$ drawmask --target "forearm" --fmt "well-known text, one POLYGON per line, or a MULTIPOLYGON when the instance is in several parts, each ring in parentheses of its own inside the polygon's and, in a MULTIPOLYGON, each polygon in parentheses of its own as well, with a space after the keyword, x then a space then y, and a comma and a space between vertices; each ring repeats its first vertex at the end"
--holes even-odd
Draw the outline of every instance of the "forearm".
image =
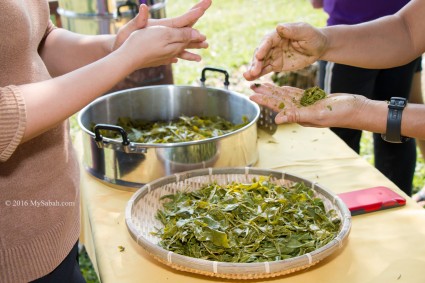
POLYGON ((416 58, 420 55, 413 45, 408 31, 401 18, 393 16, 389 16, 376 21, 352 26, 344 25, 326 27, 322 29, 328 40, 328 46, 325 52, 320 59, 337 63, 367 68, 387 68, 405 64, 416 58))
POLYGON ((93 35, 95 36, 78 34, 62 29, 55 29, 48 35, 44 44, 40 50, 40 54, 48 69, 51 75, 54 77, 62 75, 77 69, 93 62, 107 55, 111 52, 115 35, 93 35))
MULTIPOLYGON (((152 27, 141 30, 134 31, 120 47, 106 56, 88 65, 66 74, 46 81, 20 86, 27 110, 27 127, 24 134, 24 140, 30 139, 49 129, 70 116, 115 85, 127 75, 139 69, 169 64, 175 61, 176 56, 185 52, 189 48, 204 48, 206 44, 204 35, 191 28, 183 28, 179 29, 162 27, 152 27), (47 113, 40 115, 40 109, 45 109, 47 113), (151 43, 147 44, 150 39, 151 43)), ((200 57, 196 53, 191 56, 187 55, 185 60, 199 61, 200 57)))
POLYGON ((114 52, 104 58, 70 73, 46 81, 19 86, 26 105, 27 121, 27 125, 23 140, 26 141, 44 132, 74 114, 96 98, 104 93, 111 88, 135 68, 132 64, 132 60, 126 55, 119 52, 114 52), (103 70, 113 70, 113 72, 108 72, 103 70), (41 112, 40 109, 46 109, 41 112))
POLYGON ((385 68, 403 65, 422 55, 425 51, 425 38, 422 33, 425 29, 425 21, 422 19, 425 14, 425 5, 423 1, 419 0, 413 0, 397 13, 394 15, 385 17, 366 23, 350 26, 336 26, 328 27, 321 29, 327 38, 327 48, 321 59, 334 62, 367 68, 385 68))
POLYGON ((386 101, 380 101, 372 100, 364 98, 359 100, 360 96, 353 96, 355 101, 349 101, 345 102, 347 107, 349 110, 344 113, 343 117, 339 117, 337 123, 343 123, 340 125, 334 125, 337 127, 341 127, 368 131, 376 133, 385 133, 386 129, 386 125, 388 109, 388 105, 386 101))
MULTIPOLYGON (((364 130, 376 133, 385 133, 386 129, 388 112, 388 105, 386 101, 380 101, 368 100, 366 104, 360 109, 354 109, 355 113, 352 119, 339 119, 343 123, 335 126, 341 127, 364 130)), ((402 115, 401 132, 401 136, 414 137, 420 139, 425 139, 425 105, 421 104, 408 104, 404 110, 402 115)))
POLYGON ((425 139, 425 104, 408 104, 404 110, 402 115, 402 119, 401 132, 403 136, 414 137, 422 140, 425 139))

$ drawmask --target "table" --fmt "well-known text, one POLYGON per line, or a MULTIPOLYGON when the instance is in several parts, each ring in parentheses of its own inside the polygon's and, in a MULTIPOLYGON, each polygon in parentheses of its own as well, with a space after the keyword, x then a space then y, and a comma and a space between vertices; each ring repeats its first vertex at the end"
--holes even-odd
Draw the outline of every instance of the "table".
MULTIPOLYGON (((408 197, 376 169, 353 151, 340 139, 328 129, 305 128, 298 125, 280 125, 273 137, 259 130, 259 160, 255 167, 259 167, 282 170, 319 183, 335 193, 351 191, 381 185, 389 187, 407 198, 406 206, 353 217, 351 233, 348 237, 347 245, 318 264, 303 271, 275 278, 246 282, 261 282, 298 283, 319 282, 334 283, 425 282, 425 277, 422 273, 422 269, 425 265, 425 210, 408 197)), ((112 188, 94 178, 82 169, 81 174, 81 195, 82 223, 81 240, 85 246, 101 281, 105 283, 146 282, 152 283, 159 282, 185 283, 200 282, 237 282, 230 280, 226 280, 177 271, 156 261, 134 242, 126 228, 124 212, 127 202, 133 193, 112 188), (125 251, 120 251, 119 246, 125 247, 125 251)), ((75 145, 80 157, 82 153, 81 139, 77 138, 75 145)))

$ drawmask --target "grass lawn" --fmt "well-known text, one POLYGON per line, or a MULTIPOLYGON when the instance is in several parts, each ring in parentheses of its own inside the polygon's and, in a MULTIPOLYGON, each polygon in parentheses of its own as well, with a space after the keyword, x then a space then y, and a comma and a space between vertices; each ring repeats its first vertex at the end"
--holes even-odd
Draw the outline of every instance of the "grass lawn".
MULTIPOLYGON (((309 0, 263 0, 259 1, 247 0, 213 0, 213 5, 195 27, 207 36, 210 46, 207 50, 195 51, 203 56, 203 61, 199 63, 181 61, 173 66, 174 81, 176 85, 199 85, 200 74, 203 67, 208 66, 226 69, 230 75, 231 89, 248 95, 252 92, 249 88, 250 83, 243 79, 242 74, 251 60, 253 52, 264 35, 273 30, 278 23, 302 21, 310 23, 316 26, 325 26, 326 16, 322 10, 316 10, 311 7, 309 0)), ((168 0, 166 10, 167 18, 180 15, 196 3, 196 0, 168 0)), ((80 258, 82 271, 86 277, 87 282, 98 282, 87 257, 84 252, 80 258)), ((418 164, 414 182, 415 190, 423 186, 425 173, 424 162, 420 154, 418 154, 418 164)), ((370 136, 367 132, 362 140, 362 155, 372 163, 373 159, 373 146, 370 136)), ((222 86, 222 77, 212 75, 207 81, 207 85, 222 86)), ((76 126, 75 116, 71 120, 74 130, 76 126)))
MULTIPOLYGON (((231 89, 250 95, 249 83, 243 79, 242 73, 250 62, 254 51, 265 34, 274 30, 275 26, 282 22, 305 21, 318 26, 325 25, 326 15, 320 10, 314 10, 311 6, 309 0, 283 0, 279 1, 271 0, 254 1, 250 0, 214 0, 212 5, 195 27, 207 36, 210 46, 207 50, 196 51, 203 57, 203 61, 199 63, 181 61, 173 66, 175 84, 192 85, 199 85, 200 73, 203 67, 208 66, 226 69, 231 74, 231 89)), ((197 2, 193 0, 185 1, 168 1, 167 10, 167 17, 178 16, 197 2)), ((212 79, 212 83, 207 80, 207 84, 220 86, 222 82, 212 79)))

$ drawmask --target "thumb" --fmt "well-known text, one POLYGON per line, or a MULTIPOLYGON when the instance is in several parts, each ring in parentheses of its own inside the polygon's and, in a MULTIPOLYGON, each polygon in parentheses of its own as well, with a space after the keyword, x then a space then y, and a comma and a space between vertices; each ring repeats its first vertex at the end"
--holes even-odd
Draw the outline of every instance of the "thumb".
POLYGON ((169 35, 168 39, 170 43, 183 42, 187 43, 192 42, 202 42, 206 40, 206 37, 197 30, 192 28, 187 27, 185 28, 176 28, 170 29, 171 33, 169 35))
POLYGON ((139 12, 136 16, 134 20, 134 24, 136 29, 140 29, 144 28, 147 24, 149 17, 149 11, 148 7, 144 4, 141 4, 139 7, 139 12))
POLYGON ((286 111, 282 111, 278 113, 275 117, 275 123, 278 124, 288 123, 289 122, 288 117, 286 111))
POLYGON ((275 124, 292 123, 300 123, 304 122, 302 120, 305 115, 305 114, 302 108, 288 108, 290 109, 285 109, 277 114, 275 118, 275 124))
POLYGON ((276 28, 277 33, 283 38, 285 38, 295 40, 301 40, 305 39, 305 36, 308 30, 309 31, 312 27, 312 26, 306 23, 285 23, 283 24, 279 24, 276 28))

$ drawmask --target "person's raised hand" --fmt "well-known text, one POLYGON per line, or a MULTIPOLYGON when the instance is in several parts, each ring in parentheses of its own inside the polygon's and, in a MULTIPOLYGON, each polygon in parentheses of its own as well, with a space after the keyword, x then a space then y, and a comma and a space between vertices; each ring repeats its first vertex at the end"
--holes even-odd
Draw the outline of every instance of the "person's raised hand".
POLYGON ((317 61, 324 52, 326 48, 327 40, 325 35, 318 29, 306 23, 289 23, 285 24, 279 24, 274 32, 267 34, 262 40, 259 46, 254 53, 251 65, 244 74, 245 79, 252 81, 268 73, 273 72, 289 71, 301 69, 317 61))
POLYGON ((301 106, 300 101, 305 91, 298 88, 286 86, 280 87, 267 83, 259 85, 257 84, 250 86, 255 93, 249 97, 251 100, 261 105, 269 108, 278 113, 275 118, 275 124, 292 123, 297 123, 304 126, 321 127, 346 127, 352 125, 361 113, 368 100, 364 97, 359 95, 345 94, 331 94, 309 106, 301 106))
POLYGON ((114 42, 111 51, 115 50, 122 45, 125 40, 129 37, 131 33, 137 30, 142 29, 149 26, 163 26, 176 28, 187 27, 192 27, 199 19, 211 5, 212 0, 203 0, 194 6, 187 12, 181 16, 172 18, 156 19, 149 19, 149 8, 145 4, 139 5, 139 13, 135 17, 122 27, 118 31, 114 42))
MULTIPOLYGON (((144 4, 140 5, 138 14, 130 21, 125 25, 119 29, 112 47, 112 51, 118 49, 128 38, 134 32, 147 27, 164 26, 164 27, 177 28, 192 27, 211 5, 212 0, 202 0, 187 12, 181 16, 173 18, 157 19, 149 19, 149 8, 144 4)), ((192 38, 187 46, 169 62, 177 62, 177 58, 193 61, 200 61, 200 56, 185 50, 188 49, 208 48, 208 44, 205 36, 197 36, 192 38)))
POLYGON ((186 49, 201 48, 205 48, 208 46, 206 42, 206 37, 196 30, 188 27, 184 28, 173 28, 162 26, 152 26, 140 30, 134 31, 117 51, 121 53, 124 60, 128 60, 129 64, 132 65, 134 70, 168 64, 177 62, 177 58, 192 61, 201 61, 201 56, 190 52, 186 49))

